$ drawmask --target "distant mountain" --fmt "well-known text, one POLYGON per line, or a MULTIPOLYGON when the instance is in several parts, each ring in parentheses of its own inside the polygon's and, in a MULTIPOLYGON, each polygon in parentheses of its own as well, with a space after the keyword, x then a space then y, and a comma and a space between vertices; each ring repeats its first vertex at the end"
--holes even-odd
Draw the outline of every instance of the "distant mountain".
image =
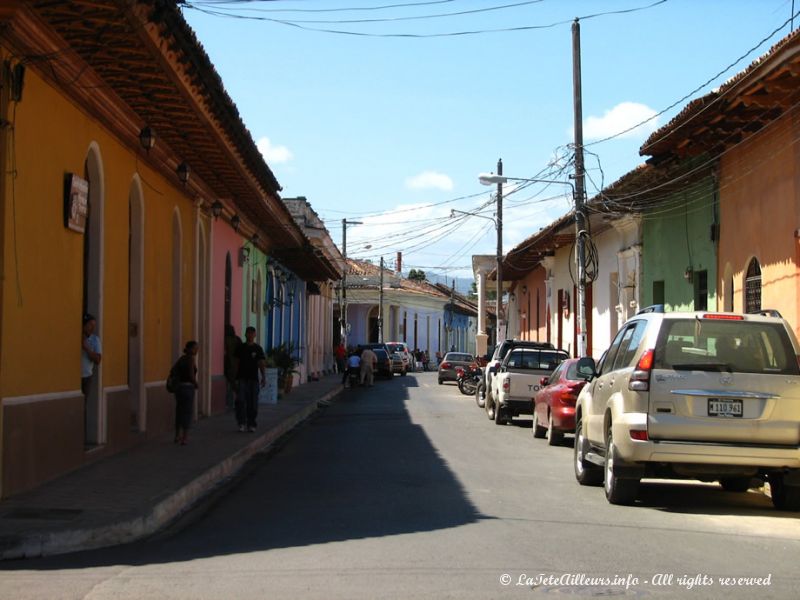
MULTIPOLYGON (((464 295, 469 295, 474 279, 467 277, 457 277, 455 280, 455 287, 456 291, 464 295)), ((453 277, 440 276, 426 271, 426 279, 432 283, 440 283, 450 287, 452 286, 454 279, 453 277)))

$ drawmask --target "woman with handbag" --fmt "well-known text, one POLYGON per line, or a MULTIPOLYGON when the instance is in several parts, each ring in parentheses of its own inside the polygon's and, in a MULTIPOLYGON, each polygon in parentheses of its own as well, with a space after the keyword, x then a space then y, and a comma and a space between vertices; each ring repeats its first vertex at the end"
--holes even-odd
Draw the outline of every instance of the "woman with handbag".
POLYGON ((192 421, 195 390, 199 387, 196 378, 197 370, 195 359, 199 349, 198 343, 192 340, 187 342, 182 355, 175 364, 174 368, 179 382, 175 396, 176 402, 175 425, 175 444, 187 445, 188 431, 192 421))

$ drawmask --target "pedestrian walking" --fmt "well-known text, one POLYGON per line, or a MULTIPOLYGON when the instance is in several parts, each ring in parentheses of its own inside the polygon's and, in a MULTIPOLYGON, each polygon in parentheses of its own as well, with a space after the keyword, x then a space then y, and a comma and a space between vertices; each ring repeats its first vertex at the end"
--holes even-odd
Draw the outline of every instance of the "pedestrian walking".
POLYGON ((256 430, 257 424, 258 398, 260 388, 265 386, 266 357, 262 347, 255 342, 256 332, 255 327, 247 326, 245 333, 246 341, 240 345, 237 351, 238 367, 237 377, 238 383, 238 394, 236 400, 236 415, 239 432, 247 431, 252 432, 256 430))
POLYGON ((188 432, 193 418, 195 391, 198 386, 197 377, 196 356, 200 346, 196 341, 192 340, 186 343, 182 355, 172 368, 177 376, 179 383, 178 389, 175 393, 176 406, 175 417, 175 444, 186 445, 188 440, 188 432))
POLYGON ((226 408, 231 409, 235 408, 235 401, 238 391, 237 378, 238 364, 237 351, 242 342, 241 338, 236 333, 235 328, 231 325, 225 326, 224 353, 224 375, 226 383, 226 408))
POLYGON ((374 372, 377 363, 377 356, 370 348, 366 348, 361 352, 360 363, 360 381, 362 385, 373 386, 374 372))
POLYGON ((347 351, 343 342, 340 342, 334 349, 335 358, 336 360, 337 372, 346 375, 347 366, 346 365, 347 351))

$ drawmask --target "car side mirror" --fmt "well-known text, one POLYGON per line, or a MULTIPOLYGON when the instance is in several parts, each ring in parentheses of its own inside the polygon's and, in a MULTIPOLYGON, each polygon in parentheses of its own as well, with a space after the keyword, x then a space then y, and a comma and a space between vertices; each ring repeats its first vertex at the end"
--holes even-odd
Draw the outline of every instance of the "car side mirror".
POLYGON ((577 367, 577 372, 579 376, 587 381, 594 379, 597 375, 596 367, 594 359, 590 357, 582 357, 578 360, 577 367))
POLYGON ((496 373, 497 371, 497 366, 491 366, 493 367, 489 367, 488 372, 492 374, 496 373))
POLYGON ((549 383, 549 378, 547 377, 542 377, 539 382, 541 387, 547 386, 549 383))

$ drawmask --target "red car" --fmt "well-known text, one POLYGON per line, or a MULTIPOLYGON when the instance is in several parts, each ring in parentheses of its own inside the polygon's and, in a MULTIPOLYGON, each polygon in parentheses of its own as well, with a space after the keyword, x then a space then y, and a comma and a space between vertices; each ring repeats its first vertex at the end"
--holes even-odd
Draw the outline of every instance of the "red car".
POLYGON ((541 388, 533 399, 533 437, 538 438, 547 438, 550 446, 561 444, 564 433, 574 433, 575 427, 575 406, 578 394, 587 382, 577 372, 578 358, 566 359, 553 371, 549 377, 543 377, 540 381, 541 388))

